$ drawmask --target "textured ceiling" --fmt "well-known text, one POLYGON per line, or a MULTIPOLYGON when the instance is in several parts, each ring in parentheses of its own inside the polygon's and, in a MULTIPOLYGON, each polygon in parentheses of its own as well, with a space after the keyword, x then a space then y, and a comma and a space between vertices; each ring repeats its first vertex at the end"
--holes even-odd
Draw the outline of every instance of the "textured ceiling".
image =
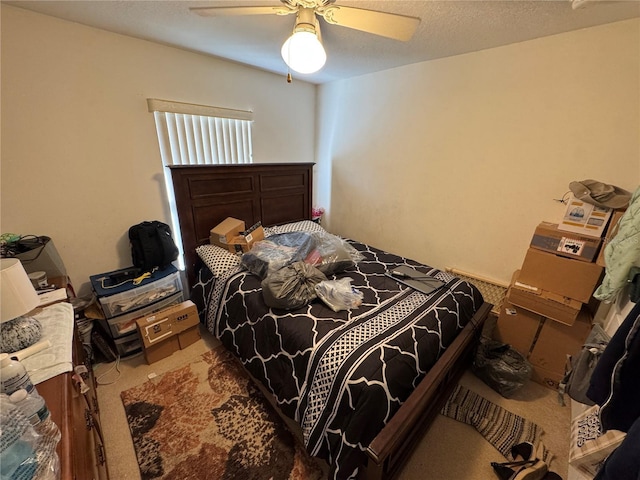
MULTIPOLYGON (((414 37, 408 42, 401 42, 321 22, 322 36, 328 58, 326 66, 317 74, 293 76, 309 82, 320 83, 360 75, 403 65, 491 48, 564 32, 627 19, 640 16, 640 0, 613 1, 579 0, 583 6, 573 9, 571 0, 501 1, 465 1, 337 0, 336 4, 420 17, 421 21, 414 37)), ((90 0, 64 1, 4 1, 4 3, 106 30, 228 59, 285 75, 287 68, 280 56, 281 45, 293 28, 295 16, 276 16, 202 17, 190 12, 189 7, 202 6, 279 5, 278 0, 194 1, 145 0, 141 1, 90 0)))

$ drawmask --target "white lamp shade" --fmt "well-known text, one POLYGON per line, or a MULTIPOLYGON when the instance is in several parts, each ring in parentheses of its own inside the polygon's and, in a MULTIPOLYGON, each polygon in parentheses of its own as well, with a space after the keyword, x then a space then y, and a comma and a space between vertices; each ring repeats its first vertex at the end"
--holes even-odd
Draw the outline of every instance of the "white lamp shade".
POLYGON ((1 294, 0 315, 0 322, 6 322, 21 316, 36 308, 39 304, 39 300, 38 295, 19 259, 0 259, 0 290, 1 294))
POLYGON ((286 64, 293 70, 299 73, 306 74, 314 73, 323 67, 327 58, 326 53, 316 34, 308 31, 297 31, 292 34, 284 43, 281 50, 281 54, 286 64))

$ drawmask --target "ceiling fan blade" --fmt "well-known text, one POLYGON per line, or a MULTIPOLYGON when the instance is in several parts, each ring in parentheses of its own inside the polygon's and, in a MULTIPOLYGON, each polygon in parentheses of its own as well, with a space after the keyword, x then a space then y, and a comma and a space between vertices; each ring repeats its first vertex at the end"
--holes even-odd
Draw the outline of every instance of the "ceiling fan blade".
POLYGON ((318 9, 317 12, 324 17, 328 23, 334 24, 370 33, 402 41, 407 41, 411 39, 420 22, 420 18, 358 8, 333 5, 318 9))
POLYGON ((249 6, 227 7, 190 7, 190 10, 199 15, 204 16, 233 16, 256 15, 263 15, 270 14, 285 15, 297 13, 297 8, 290 8, 284 5, 280 6, 249 6))

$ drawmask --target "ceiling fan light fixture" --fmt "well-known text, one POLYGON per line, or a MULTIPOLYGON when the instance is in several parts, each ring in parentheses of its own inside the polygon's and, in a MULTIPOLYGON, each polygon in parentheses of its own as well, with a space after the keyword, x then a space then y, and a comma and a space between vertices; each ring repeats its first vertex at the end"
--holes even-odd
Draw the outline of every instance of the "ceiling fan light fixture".
POLYGON ((326 53, 321 41, 320 30, 313 10, 302 9, 300 13, 292 35, 285 41, 280 52, 287 66, 298 73, 307 74, 315 73, 323 67, 327 58, 326 53))

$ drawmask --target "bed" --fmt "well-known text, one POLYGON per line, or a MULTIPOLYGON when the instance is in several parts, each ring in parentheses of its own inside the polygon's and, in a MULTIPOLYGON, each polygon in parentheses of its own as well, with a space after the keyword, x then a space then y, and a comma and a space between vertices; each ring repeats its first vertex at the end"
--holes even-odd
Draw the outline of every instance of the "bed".
POLYGON ((349 277, 364 298, 358 308, 335 312, 318 300, 291 311, 268 308, 263 301, 259 278, 244 269, 236 256, 208 243, 209 229, 230 215, 244 220, 249 226, 261 219, 267 238, 289 232, 324 232, 321 226, 310 221, 312 172, 312 163, 171 168, 191 296, 201 309, 201 321, 244 365, 249 372, 273 398, 281 413, 299 423, 307 451, 329 463, 331 478, 387 479, 395 477, 467 366, 490 307, 472 284, 430 267, 353 240, 344 240, 359 254, 359 260, 331 278, 349 277), (402 264, 444 281, 444 286, 429 296, 406 287, 384 274, 402 264))

